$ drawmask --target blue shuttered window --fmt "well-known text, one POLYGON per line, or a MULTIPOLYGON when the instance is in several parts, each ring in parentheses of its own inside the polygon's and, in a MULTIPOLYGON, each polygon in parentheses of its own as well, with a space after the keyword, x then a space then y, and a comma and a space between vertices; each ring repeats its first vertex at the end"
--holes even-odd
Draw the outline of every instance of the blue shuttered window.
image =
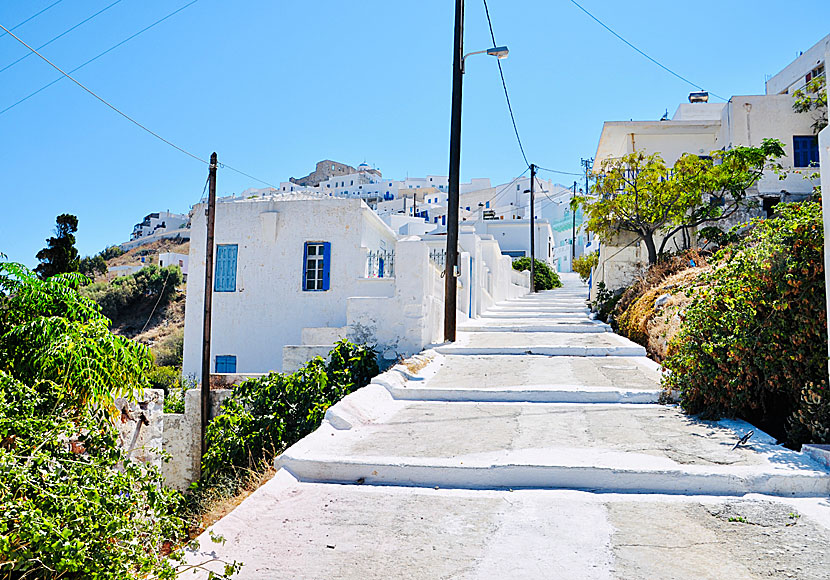
POLYGON ((806 167, 817 166, 819 161, 818 138, 815 136, 793 136, 794 164, 795 167, 806 167))
POLYGON ((331 244, 328 242, 306 242, 304 246, 303 285, 303 291, 329 291, 330 285, 331 244))
POLYGON ((236 373, 237 361, 236 356, 232 355, 223 355, 219 356, 216 356, 215 369, 215 373, 229 373, 231 374, 236 373))
POLYGON ((214 292, 236 292, 236 278, 237 264, 238 246, 235 244, 231 245, 217 245, 214 281, 214 292))

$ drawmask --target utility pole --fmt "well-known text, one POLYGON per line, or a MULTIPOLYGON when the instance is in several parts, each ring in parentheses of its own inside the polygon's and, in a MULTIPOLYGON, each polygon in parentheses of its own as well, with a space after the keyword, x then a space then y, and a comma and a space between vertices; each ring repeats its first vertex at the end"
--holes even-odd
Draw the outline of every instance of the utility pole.
POLYGON ((217 155, 214 151, 210 157, 209 172, 209 189, 207 213, 207 235, 206 239, 205 280, 203 324, 202 361, 201 386, 201 443, 202 453, 206 452, 206 440, 205 435, 210 413, 210 361, 212 300, 213 286, 214 238, 215 224, 217 160, 217 155))
POLYGON ((535 207, 535 184, 536 168, 535 164, 531 164, 530 167, 530 249, 530 292, 535 294, 535 207))
MULTIPOLYGON (((571 268, 573 271, 573 261, 575 258, 575 252, 576 230, 576 209, 572 204, 572 219, 573 223, 572 230, 572 259, 571 268)), ((574 181, 573 187, 572 202, 575 197, 578 182, 574 181)))
POLYGON ((459 204, 461 139, 461 127, 463 70, 464 0, 455 0, 455 25, 453 51, 453 78, 449 172, 448 180, 447 243, 445 273, 445 295, 444 338, 445 342, 454 342, 456 338, 456 322, 457 288, 456 273, 458 257, 459 204))
POLYGON ((404 195, 403 198, 403 214, 406 215, 407 215, 407 211, 406 195, 404 195))

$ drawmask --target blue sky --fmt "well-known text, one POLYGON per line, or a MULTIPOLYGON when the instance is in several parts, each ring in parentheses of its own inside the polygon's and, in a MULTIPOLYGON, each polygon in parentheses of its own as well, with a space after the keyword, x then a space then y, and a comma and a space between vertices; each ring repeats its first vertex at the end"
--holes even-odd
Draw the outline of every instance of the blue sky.
MULTIPOLYGON (((282 0, 201 0, 74 74, 81 82, 165 138, 206 159, 215 149, 220 160, 273 184, 308 173, 319 159, 329 158, 356 165, 365 160, 391 177, 447 174, 450 112, 453 1, 400 2, 387 0, 292 2, 282 0)), ((32 267, 60 212, 79 216, 78 248, 84 256, 127 239, 134 223, 153 210, 187 211, 201 196, 207 167, 148 135, 65 79, 0 116, 0 193, 4 207, 0 223, 0 252, 32 267)), ((659 119, 667 108, 670 115, 692 88, 636 54, 566 0, 528 1, 489 0, 497 42, 510 46, 510 57, 502 62, 520 132, 531 163, 578 173, 580 158, 594 155, 603 120, 659 119)), ((636 45, 682 75, 720 95, 763 94, 765 76, 778 71, 829 32, 826 0, 803 0, 796 9, 772 0, 746 0, 682 2, 582 0, 584 6, 636 45)), ((510 123, 495 60, 481 55, 469 60, 465 82, 461 178, 489 177, 495 182, 507 181, 525 169, 510 123)), ((42 50, 44 55, 68 71, 191 0, 122 0, 116 5, 42 50)), ((14 31, 25 41, 37 47, 115 0, 64 0, 14 31)), ((0 74, 0 111, 60 75, 33 55, 0 74)), ((491 45, 482 2, 467 0, 465 50, 481 50, 491 45)), ((6 0, 0 4, 0 23, 11 28, 56 0, 6 0)), ((218 174, 218 194, 227 194, 262 184, 224 169, 218 174)), ((0 39, 0 68, 28 52, 7 34, 0 39)))

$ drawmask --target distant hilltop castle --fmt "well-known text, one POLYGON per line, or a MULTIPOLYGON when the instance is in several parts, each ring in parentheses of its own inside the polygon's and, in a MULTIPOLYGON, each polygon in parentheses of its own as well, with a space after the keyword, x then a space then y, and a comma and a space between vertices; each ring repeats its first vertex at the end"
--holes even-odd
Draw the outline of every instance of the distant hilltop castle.
POLYGON ((301 186, 312 187, 317 187, 320 183, 329 179, 335 177, 359 173, 370 173, 382 178, 382 175, 380 171, 371 167, 367 164, 363 163, 356 168, 348 165, 330 160, 324 160, 317 163, 315 171, 304 177, 300 178, 289 178, 290 182, 301 186))

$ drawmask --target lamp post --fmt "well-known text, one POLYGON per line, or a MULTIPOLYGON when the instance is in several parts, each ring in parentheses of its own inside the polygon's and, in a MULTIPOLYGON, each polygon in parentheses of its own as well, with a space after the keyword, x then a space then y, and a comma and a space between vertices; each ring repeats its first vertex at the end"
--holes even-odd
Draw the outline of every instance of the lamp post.
POLYGON ((447 234, 447 244, 445 270, 445 294, 444 341, 454 342, 456 338, 457 274, 458 248, 461 133, 462 97, 464 66, 466 58, 472 55, 485 53, 500 59, 506 58, 508 54, 508 47, 494 47, 486 50, 463 54, 464 14, 464 0, 456 0, 453 53, 453 83, 448 185, 447 234))

